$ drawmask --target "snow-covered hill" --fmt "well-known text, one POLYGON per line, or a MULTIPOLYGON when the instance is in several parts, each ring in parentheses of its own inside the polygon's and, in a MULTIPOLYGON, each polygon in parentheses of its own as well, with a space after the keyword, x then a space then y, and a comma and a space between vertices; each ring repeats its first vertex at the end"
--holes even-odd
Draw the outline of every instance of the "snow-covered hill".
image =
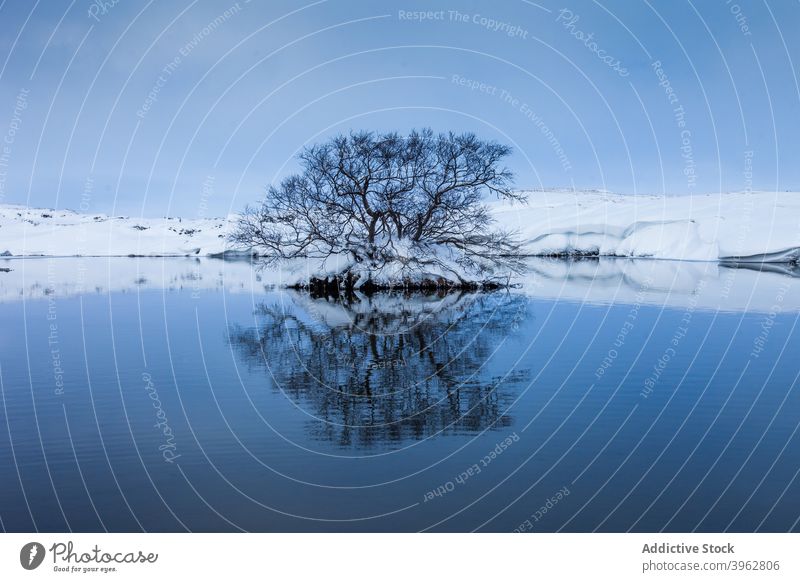
POLYGON ((542 191, 529 193, 527 205, 522 207, 497 204, 494 208, 496 218, 502 225, 521 231, 528 253, 538 255, 581 254, 703 261, 736 260, 751 262, 796 262, 800 256, 800 192, 750 192, 668 197, 619 195, 595 192, 542 191))
POLYGON ((225 251, 227 219, 200 219, 111 217, 101 214, 81 214, 68 210, 35 209, 12 205, 0 205, 0 254, 19 256, 170 256, 214 255, 225 251))
MULTIPOLYGON (((500 226, 521 232, 528 255, 580 254, 703 261, 740 260, 755 262, 797 262, 800 257, 800 193, 752 192, 671 197, 618 195, 602 192, 529 191, 527 205, 491 204, 500 226)), ((0 205, 0 254, 19 256, 216 256, 227 249, 226 234, 233 218, 201 219, 111 217, 99 214, 85 215, 65 210, 30 209, 20 206, 0 205)))

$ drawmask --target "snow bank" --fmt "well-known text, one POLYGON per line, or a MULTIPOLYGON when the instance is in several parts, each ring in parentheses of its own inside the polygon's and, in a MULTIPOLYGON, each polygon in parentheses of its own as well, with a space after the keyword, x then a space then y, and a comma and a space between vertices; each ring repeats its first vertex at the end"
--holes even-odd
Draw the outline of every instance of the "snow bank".
POLYGON ((173 256, 212 255, 225 252, 228 219, 200 219, 111 217, 101 214, 87 215, 65 210, 36 209, 10 205, 0 205, 0 255, 30 256, 173 256))
POLYGON ((492 211, 500 224, 519 231, 523 238, 526 252, 532 255, 596 255, 702 261, 735 260, 749 262, 796 262, 800 256, 800 192, 751 192, 668 197, 616 195, 602 192, 533 191, 528 193, 528 204, 523 206, 496 203, 492 211))
MULTIPOLYGON (((491 209, 500 227, 519 231, 524 241, 525 252, 531 255, 594 255, 702 261, 797 262, 800 257, 800 193, 753 192, 670 197, 617 195, 604 192, 551 191, 528 191, 528 204, 492 203, 491 209)), ((225 236, 235 217, 203 219, 109 217, 101 214, 84 215, 64 210, 29 209, 21 206, 0 205, 0 255, 29 256, 212 256, 224 253, 242 253, 228 247, 225 236)), ((323 270, 308 274, 323 276, 341 266, 334 260, 314 267, 323 270)), ((394 274, 389 270, 376 276, 390 280, 394 274)))

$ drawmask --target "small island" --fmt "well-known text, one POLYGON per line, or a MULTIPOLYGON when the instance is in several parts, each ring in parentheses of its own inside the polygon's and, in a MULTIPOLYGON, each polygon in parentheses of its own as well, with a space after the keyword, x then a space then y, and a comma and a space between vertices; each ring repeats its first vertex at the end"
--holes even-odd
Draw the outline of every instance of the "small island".
POLYGON ((380 290, 490 289, 508 285, 512 275, 522 270, 520 240, 514 231, 498 228, 485 201, 492 196, 507 202, 523 202, 526 196, 511 189, 514 174, 501 163, 511 150, 508 146, 480 139, 473 134, 435 133, 428 128, 402 136, 396 133, 353 132, 304 149, 298 156, 302 171, 269 188, 261 205, 245 209, 228 239, 236 247, 256 253, 269 265, 301 259, 312 264, 308 277, 292 286, 336 296, 341 290, 369 292, 380 290))

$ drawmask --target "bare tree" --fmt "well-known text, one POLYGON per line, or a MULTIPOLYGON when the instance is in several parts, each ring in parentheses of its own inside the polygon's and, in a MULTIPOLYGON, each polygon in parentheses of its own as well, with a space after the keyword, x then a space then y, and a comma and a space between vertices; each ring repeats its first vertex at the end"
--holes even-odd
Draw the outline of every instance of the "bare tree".
POLYGON ((473 134, 435 134, 428 128, 403 137, 396 133, 378 134, 360 131, 303 149, 299 156, 302 172, 284 179, 278 186, 270 187, 261 206, 246 209, 230 238, 236 245, 257 250, 266 260, 347 256, 359 278, 367 278, 389 265, 403 277, 434 270, 451 274, 454 279, 464 284, 463 271, 483 276, 519 270, 519 246, 513 233, 493 229, 493 221, 484 199, 491 194, 506 200, 523 200, 510 188, 514 175, 500 163, 511 152, 508 146, 480 139, 473 134))

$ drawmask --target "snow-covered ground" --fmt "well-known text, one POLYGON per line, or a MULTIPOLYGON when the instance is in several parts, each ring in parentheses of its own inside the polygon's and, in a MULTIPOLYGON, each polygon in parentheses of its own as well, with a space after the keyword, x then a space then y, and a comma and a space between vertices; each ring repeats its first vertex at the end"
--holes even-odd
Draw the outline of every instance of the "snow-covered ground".
POLYGON ((800 192, 749 192, 667 197, 659 196, 635 196, 593 192, 543 191, 529 193, 527 206, 494 205, 494 213, 499 222, 509 228, 516 229, 522 234, 527 252, 538 255, 581 254, 702 261, 730 260, 734 258, 755 262, 796 262, 800 256, 800 192))
MULTIPOLYGON (((524 241, 526 253, 533 255, 593 254, 599 255, 700 261, 739 260, 758 262, 796 262, 800 256, 800 192, 754 192, 670 197, 619 195, 601 192, 550 191, 529 192, 527 205, 496 203, 491 205, 499 226, 519 231, 524 241)), ((20 206, 0 205, 0 253, 16 256, 214 256, 228 249, 226 234, 233 218, 200 219, 113 217, 99 214, 85 215, 65 210, 30 209, 20 206)))
POLYGON ((153 218, 112 217, 101 214, 82 214, 67 210, 36 209, 13 205, 0 205, 0 256, 4 253, 16 256, 189 256, 195 255, 206 256, 223 252, 226 247, 226 229, 229 220, 223 218, 207 219, 153 218))

